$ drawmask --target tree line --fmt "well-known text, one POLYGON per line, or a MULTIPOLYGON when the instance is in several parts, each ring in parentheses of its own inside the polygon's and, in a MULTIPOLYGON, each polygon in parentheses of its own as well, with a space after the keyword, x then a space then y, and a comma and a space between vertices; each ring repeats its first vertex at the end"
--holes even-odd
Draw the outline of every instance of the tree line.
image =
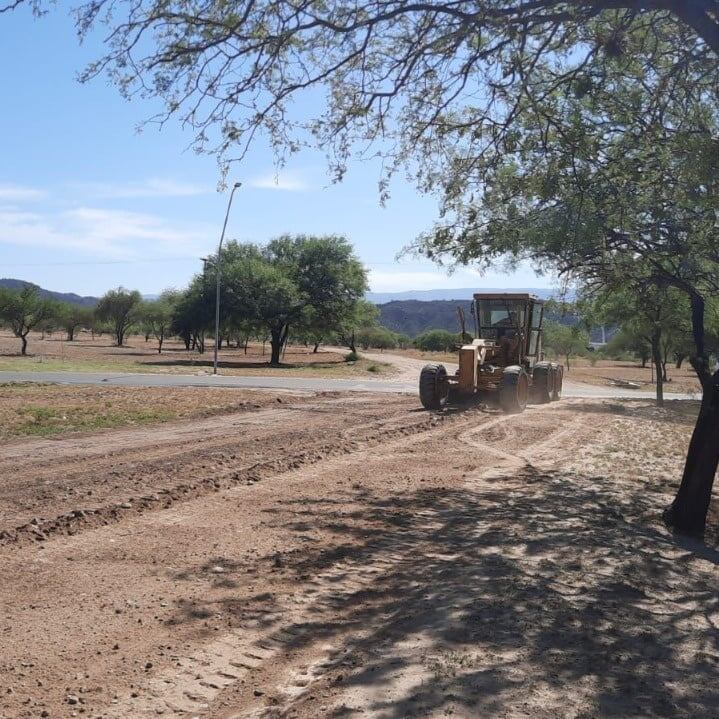
MULTIPOLYGON (((270 342, 270 364, 279 364, 282 351, 291 335, 296 341, 312 342, 316 349, 320 342, 340 342, 355 352, 357 332, 374 329, 378 314, 375 307, 363 299, 367 286, 367 273, 347 239, 339 236, 283 235, 262 246, 231 241, 222 251, 218 261, 221 278, 220 305, 220 344, 246 346, 252 338, 270 342)), ((218 257, 214 254, 205 260, 204 270, 194 276, 185 290, 165 290, 156 300, 145 301, 138 291, 120 287, 107 292, 92 309, 41 297, 36 287, 29 285, 18 291, 0 287, 0 322, 21 341, 21 354, 26 355, 30 331, 64 330, 68 341, 73 341, 78 327, 111 334, 117 346, 123 346, 131 329, 156 339, 159 354, 167 337, 180 337, 188 350, 205 351, 206 337, 214 333, 218 257)))

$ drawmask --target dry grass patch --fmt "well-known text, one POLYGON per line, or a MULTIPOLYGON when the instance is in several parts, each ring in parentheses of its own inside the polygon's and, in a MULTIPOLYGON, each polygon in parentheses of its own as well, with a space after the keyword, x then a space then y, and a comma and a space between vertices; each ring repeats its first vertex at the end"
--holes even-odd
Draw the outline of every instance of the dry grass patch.
POLYGON ((252 410, 277 402, 277 393, 216 388, 143 388, 51 385, 33 384, 0 384, 0 438, 34 435, 47 436, 74 432, 153 424, 172 420, 205 417, 220 414, 252 410))

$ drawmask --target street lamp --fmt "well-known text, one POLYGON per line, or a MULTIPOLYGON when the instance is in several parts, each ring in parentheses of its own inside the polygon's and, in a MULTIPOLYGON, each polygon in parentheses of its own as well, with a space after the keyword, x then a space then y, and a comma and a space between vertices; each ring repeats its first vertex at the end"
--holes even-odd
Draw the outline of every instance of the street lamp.
POLYGON ((219 244, 218 249, 216 265, 216 296, 215 319, 214 365, 213 374, 217 376, 218 370, 218 356, 220 313, 220 287, 221 267, 220 256, 233 198, 235 191, 241 186, 241 182, 236 182, 232 189, 228 204, 219 244))

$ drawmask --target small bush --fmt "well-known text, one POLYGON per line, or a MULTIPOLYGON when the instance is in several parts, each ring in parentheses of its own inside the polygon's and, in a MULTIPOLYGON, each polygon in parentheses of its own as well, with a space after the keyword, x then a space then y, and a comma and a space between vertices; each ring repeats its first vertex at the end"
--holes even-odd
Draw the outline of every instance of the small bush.
POLYGON ((381 372, 381 368, 377 365, 373 364, 366 368, 368 372, 377 373, 381 372))
POLYGON ((358 361, 359 357, 359 356, 356 352, 352 351, 345 356, 345 361, 348 362, 354 362, 358 361))
POLYGON ((423 351, 452 351, 459 343, 459 336, 444 329, 434 329, 425 332, 416 337, 414 341, 415 347, 423 351))

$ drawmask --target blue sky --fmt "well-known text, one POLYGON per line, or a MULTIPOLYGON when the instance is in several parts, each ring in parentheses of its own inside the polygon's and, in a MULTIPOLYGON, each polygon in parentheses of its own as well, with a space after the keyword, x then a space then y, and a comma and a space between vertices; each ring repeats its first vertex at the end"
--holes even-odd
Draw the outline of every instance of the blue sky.
MULTIPOLYGON (((0 74, 5 101, 0 116, 2 159, 0 163, 0 276, 23 278, 50 289, 96 295, 119 284, 148 293, 184 286, 200 265, 199 257, 215 249, 228 196, 217 192, 219 173, 215 159, 186 149, 192 137, 173 122, 158 130, 151 126, 138 133, 138 124, 154 110, 145 100, 126 102, 104 79, 80 86, 75 74, 99 53, 99 45, 91 42, 79 47, 70 18, 62 8, 37 21, 23 8, 0 19, 0 74)), ((452 287, 549 287, 549 278, 538 278, 528 269, 509 275, 494 271, 482 277, 470 269, 449 275, 433 264, 408 258, 396 263, 395 255, 436 218, 436 200, 420 196, 413 187, 398 179, 392 186, 392 198, 384 209, 379 206, 377 183, 380 174, 376 165, 355 162, 343 183, 331 186, 321 153, 306 152, 299 155, 277 176, 269 149, 260 142, 242 164, 233 167, 229 180, 241 180, 226 237, 262 243, 281 233, 341 233, 349 237, 370 272, 371 290, 382 291, 452 287)))

